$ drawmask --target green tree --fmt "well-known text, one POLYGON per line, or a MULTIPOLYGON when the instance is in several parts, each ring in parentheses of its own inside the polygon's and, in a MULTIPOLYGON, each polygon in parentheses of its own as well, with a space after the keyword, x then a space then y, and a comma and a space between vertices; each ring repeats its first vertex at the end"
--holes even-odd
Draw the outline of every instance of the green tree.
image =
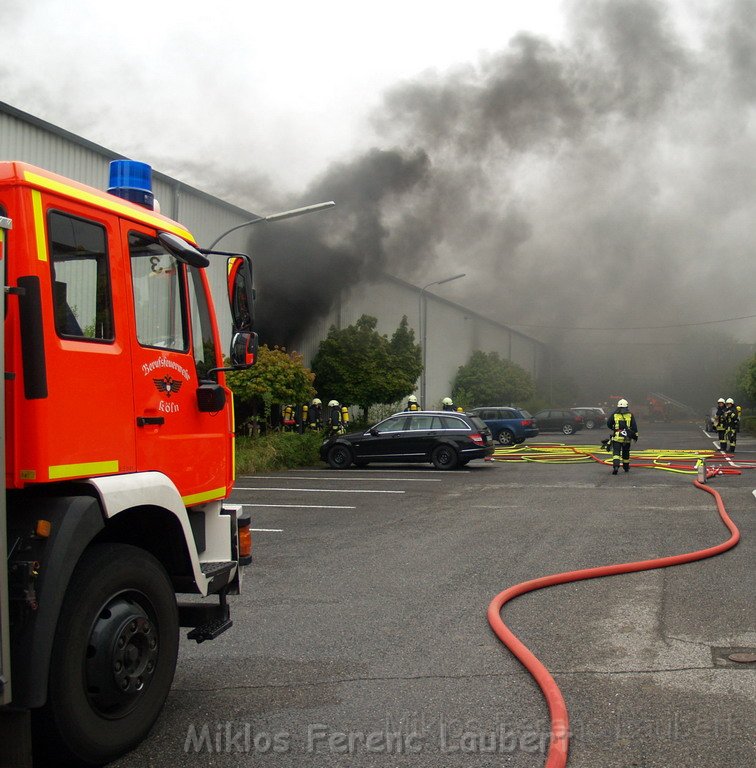
POLYGON ((736 387, 745 394, 749 401, 756 401, 756 354, 749 359, 744 360, 737 369, 736 376, 736 387))
POLYGON ((535 387, 531 376, 520 366, 508 360, 502 360, 497 352, 485 353, 477 349, 472 355, 468 363, 459 367, 452 390, 452 395, 455 400, 464 401, 467 408, 486 405, 502 405, 530 399, 535 394, 535 387))
POLYGON ((255 365, 249 369, 227 373, 227 381, 237 400, 237 420, 241 423, 243 417, 263 413, 266 421, 270 418, 271 409, 274 404, 299 404, 309 401, 315 394, 313 383, 314 373, 304 366, 301 354, 294 352, 289 353, 283 348, 260 345, 255 365))
POLYGON ((360 406, 366 420, 369 407, 374 404, 393 403, 413 391, 421 369, 419 346, 414 344, 414 333, 409 327, 405 316, 390 340, 376 331, 377 319, 368 315, 362 315, 355 324, 342 329, 332 326, 326 339, 322 341, 312 363, 317 389, 323 399, 335 398, 343 404, 360 406))

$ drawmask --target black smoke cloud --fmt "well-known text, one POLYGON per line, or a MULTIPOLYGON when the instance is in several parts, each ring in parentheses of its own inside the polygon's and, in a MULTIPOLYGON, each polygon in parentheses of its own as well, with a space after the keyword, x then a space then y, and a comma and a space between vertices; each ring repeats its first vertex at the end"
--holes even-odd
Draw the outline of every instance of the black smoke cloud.
POLYGON ((335 164, 307 190, 304 199, 308 202, 335 199, 339 208, 270 226, 260 225, 251 235, 250 249, 256 256, 256 283, 258 287, 258 331, 263 342, 287 346, 294 342, 311 321, 327 312, 342 289, 375 276, 391 267, 384 245, 389 233, 384 222, 383 211, 388 199, 402 201, 408 192, 421 185, 428 172, 428 159, 424 152, 374 149, 352 162, 335 164))
MULTIPOLYGON (((261 303, 271 336, 290 341, 311 318, 328 310, 337 289, 385 270, 418 284, 463 270, 468 277, 447 287, 446 294, 499 320, 546 339, 602 345, 618 335, 569 329, 668 326, 756 313, 753 298, 756 270, 752 249, 752 227, 756 212, 756 122, 752 119, 756 91, 756 3, 752 0, 725 0, 699 18, 696 38, 677 26, 667 4, 653 0, 582 0, 568 4, 570 33, 563 44, 525 33, 503 41, 500 51, 446 73, 429 73, 389 90, 374 118, 375 129, 387 147, 330 168, 305 194, 306 201, 334 198, 338 209, 297 223, 293 236, 255 232, 254 249, 260 259, 261 303)), ((689 337, 690 330, 672 329, 619 332, 622 340, 671 343, 689 337)), ((749 342, 747 325, 717 326, 749 342)))

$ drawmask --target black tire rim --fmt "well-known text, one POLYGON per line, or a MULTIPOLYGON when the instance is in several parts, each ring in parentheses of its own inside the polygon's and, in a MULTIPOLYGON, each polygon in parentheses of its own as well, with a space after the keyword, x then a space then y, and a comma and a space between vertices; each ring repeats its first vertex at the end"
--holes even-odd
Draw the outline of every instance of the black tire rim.
POLYGON ((333 463, 341 467, 346 466, 349 460, 349 454, 347 449, 342 447, 337 447, 331 450, 331 456, 333 463))
POLYGON ((134 709, 149 687, 157 668, 160 648, 158 628, 154 619, 154 612, 148 599, 142 593, 126 592, 112 596, 99 612, 93 623, 87 646, 84 669, 87 697, 92 708, 103 717, 110 719, 122 718, 134 709))
POLYGON ((453 460, 453 453, 451 449, 447 448, 440 448, 436 450, 436 459, 439 464, 443 466, 447 466, 451 464, 453 460))

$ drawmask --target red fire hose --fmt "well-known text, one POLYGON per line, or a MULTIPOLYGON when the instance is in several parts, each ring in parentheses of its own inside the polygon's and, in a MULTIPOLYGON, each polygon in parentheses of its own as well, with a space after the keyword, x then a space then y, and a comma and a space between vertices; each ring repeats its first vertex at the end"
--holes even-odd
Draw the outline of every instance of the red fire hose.
MULTIPOLYGON (((696 480, 693 485, 714 496, 720 517, 732 534, 726 541, 718 545, 689 553, 641 561, 603 566, 555 574, 534 579, 513 586, 499 593, 490 603, 487 613, 489 624, 498 637, 526 668, 541 689, 549 707, 551 726, 551 738, 545 768, 562 768, 566 765, 569 745, 569 718, 564 699, 558 686, 546 668, 536 657, 508 628, 501 619, 500 612, 506 603, 518 596, 545 587, 594 578, 666 567, 705 559, 723 553, 736 545, 740 537, 740 532, 728 515, 718 492, 696 480)), ((707 476, 713 476, 713 470, 707 476)))

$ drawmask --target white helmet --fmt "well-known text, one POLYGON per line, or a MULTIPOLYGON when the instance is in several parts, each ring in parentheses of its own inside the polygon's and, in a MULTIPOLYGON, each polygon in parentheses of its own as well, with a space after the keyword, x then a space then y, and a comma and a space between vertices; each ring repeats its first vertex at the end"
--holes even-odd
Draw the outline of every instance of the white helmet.
POLYGON ((718 397, 717 403, 725 403, 725 399, 721 397, 719 399, 718 397))
POLYGON ((619 408, 627 408, 629 405, 628 401, 623 398, 618 401, 617 406, 619 408))
POLYGON ((727 397, 726 404, 730 405, 734 404, 734 401, 732 397, 728 398, 727 397))
POLYGON ((414 395, 410 395, 408 398, 408 402, 416 403, 417 401, 417 397, 414 395))
POLYGON ((446 397, 442 399, 442 404, 447 405, 452 405, 453 403, 452 399, 450 397, 446 397))
POLYGON ((316 397, 312 401, 312 405, 320 405, 322 404, 320 399, 316 397))
POLYGON ((339 403, 336 399, 330 401, 329 400, 328 407, 338 407, 339 405, 339 403))

